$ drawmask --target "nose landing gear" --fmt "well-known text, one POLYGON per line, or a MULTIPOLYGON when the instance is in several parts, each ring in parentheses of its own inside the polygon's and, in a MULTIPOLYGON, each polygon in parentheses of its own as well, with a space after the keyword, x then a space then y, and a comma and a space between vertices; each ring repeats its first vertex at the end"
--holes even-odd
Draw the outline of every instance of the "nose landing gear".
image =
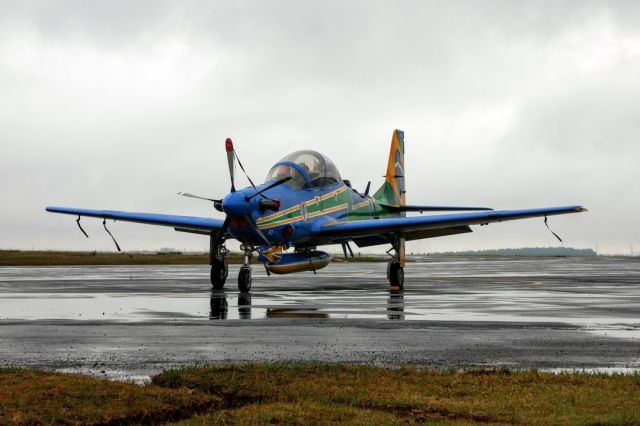
POLYGON ((251 274, 252 270, 250 265, 253 252, 256 250, 254 246, 244 244, 240 247, 244 254, 244 263, 239 272, 238 279, 238 288, 241 293, 246 293, 250 291, 252 283, 252 279, 251 274))
POLYGON ((250 290, 252 282, 251 271, 251 267, 248 265, 243 265, 240 269, 238 277, 238 288, 241 293, 246 293, 250 290))
MULTIPOLYGON (((226 252, 218 258, 213 258, 211 261, 211 284, 214 289, 219 290, 223 288, 228 275, 228 263, 226 259, 226 253, 229 253, 225 250, 226 252)), ((251 250, 248 255, 246 250, 245 252, 245 262, 240 269, 238 277, 238 288, 241 293, 246 293, 250 291, 252 282, 250 261, 251 257, 251 250)))
MULTIPOLYGON (((228 275, 228 263, 226 257, 229 251, 224 245, 225 237, 212 231, 210 238, 210 257, 211 273, 210 275, 212 287, 217 290, 223 289, 228 275)), ((238 288, 241 293, 246 293, 250 291, 252 283, 252 279, 251 274, 252 270, 250 265, 253 252, 256 251, 256 247, 250 244, 242 244, 240 248, 244 253, 244 263, 240 269, 238 277, 238 288)))

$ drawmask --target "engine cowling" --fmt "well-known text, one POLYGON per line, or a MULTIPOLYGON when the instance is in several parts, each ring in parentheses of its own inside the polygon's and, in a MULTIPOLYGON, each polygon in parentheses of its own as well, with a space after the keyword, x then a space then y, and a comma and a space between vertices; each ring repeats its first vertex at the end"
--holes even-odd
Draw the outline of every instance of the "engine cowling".
POLYGON ((269 272, 276 274, 285 274, 303 271, 313 271, 321 269, 327 266, 331 261, 331 257, 327 252, 315 251, 287 253, 280 253, 274 256, 277 260, 273 262, 266 262, 265 264, 269 272))

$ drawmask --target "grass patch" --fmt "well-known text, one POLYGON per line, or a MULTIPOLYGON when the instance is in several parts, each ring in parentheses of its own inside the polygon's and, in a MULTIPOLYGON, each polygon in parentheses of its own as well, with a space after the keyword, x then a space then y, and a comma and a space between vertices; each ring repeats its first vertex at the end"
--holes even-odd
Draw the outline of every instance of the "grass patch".
POLYGON ((190 391, 186 389, 173 389, 156 386, 138 386, 133 384, 103 380, 84 376, 24 370, 0 369, 0 424, 34 425, 39 424, 120 424, 157 423, 186 418, 220 405, 220 399, 210 394, 190 391))
POLYGON ((154 377, 150 385, 140 386, 80 376, 22 370, 0 370, 0 424, 115 424, 170 423, 185 425, 226 424, 413 424, 417 423, 457 425, 481 424, 573 425, 592 424, 611 425, 640 424, 640 376, 541 373, 533 371, 446 371, 410 368, 388 369, 376 367, 315 364, 238 365, 168 370, 154 377))
MULTIPOLYGON (((456 372, 409 368, 392 369, 364 366, 298 364, 294 365, 250 365, 198 368, 167 371, 153 378, 152 383, 161 386, 194 389, 229 400, 244 401, 240 407, 226 412, 223 418, 232 423, 257 423, 268 422, 328 424, 342 422, 344 418, 353 419, 353 423, 443 422, 455 424, 482 423, 513 424, 640 424, 640 376, 569 374, 558 375, 538 372, 480 371, 456 372)), ((203 419, 191 419, 184 424, 197 424, 203 419)))

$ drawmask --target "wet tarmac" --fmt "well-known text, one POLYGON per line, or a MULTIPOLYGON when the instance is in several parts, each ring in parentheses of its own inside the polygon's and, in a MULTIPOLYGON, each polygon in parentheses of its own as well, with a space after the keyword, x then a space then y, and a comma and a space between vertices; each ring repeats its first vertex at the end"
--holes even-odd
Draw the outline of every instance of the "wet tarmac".
POLYGON ((307 273, 268 277, 260 265, 255 265, 252 293, 239 295, 235 281, 238 267, 231 266, 226 290, 211 291, 207 265, 172 266, 0 267, 0 365, 39 367, 138 380, 165 368, 200 363, 250 361, 310 361, 360 363, 387 365, 412 364, 444 368, 493 367, 635 371, 640 368, 640 258, 432 258, 426 257, 407 264, 405 291, 389 291, 384 263, 335 263, 315 274, 307 273))

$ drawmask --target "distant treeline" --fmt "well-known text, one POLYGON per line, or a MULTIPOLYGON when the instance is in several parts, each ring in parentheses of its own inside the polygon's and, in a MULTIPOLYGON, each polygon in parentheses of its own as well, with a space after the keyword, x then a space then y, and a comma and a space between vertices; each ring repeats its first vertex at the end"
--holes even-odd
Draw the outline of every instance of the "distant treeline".
MULTIPOLYGON (((108 252, 42 251, 0 250, 0 266, 42 266, 65 265, 155 265, 164 264, 168 265, 175 264, 209 264, 209 255, 205 252, 184 253, 177 251, 164 250, 160 252, 124 252, 120 253, 108 252)), ((378 256, 362 256, 358 254, 353 258, 349 257, 347 261, 352 262, 365 262, 386 261, 386 257, 378 256)), ((227 259, 230 264, 243 264, 244 257, 242 253, 233 252, 228 254, 227 259)), ((342 255, 334 255, 334 261, 344 262, 342 255)))
POLYGON ((434 253, 431 255, 440 256, 462 255, 465 256, 469 255, 492 256, 597 256, 597 253, 591 248, 582 249, 567 247, 528 247, 526 248, 510 248, 490 250, 477 250, 450 252, 444 252, 434 253))

